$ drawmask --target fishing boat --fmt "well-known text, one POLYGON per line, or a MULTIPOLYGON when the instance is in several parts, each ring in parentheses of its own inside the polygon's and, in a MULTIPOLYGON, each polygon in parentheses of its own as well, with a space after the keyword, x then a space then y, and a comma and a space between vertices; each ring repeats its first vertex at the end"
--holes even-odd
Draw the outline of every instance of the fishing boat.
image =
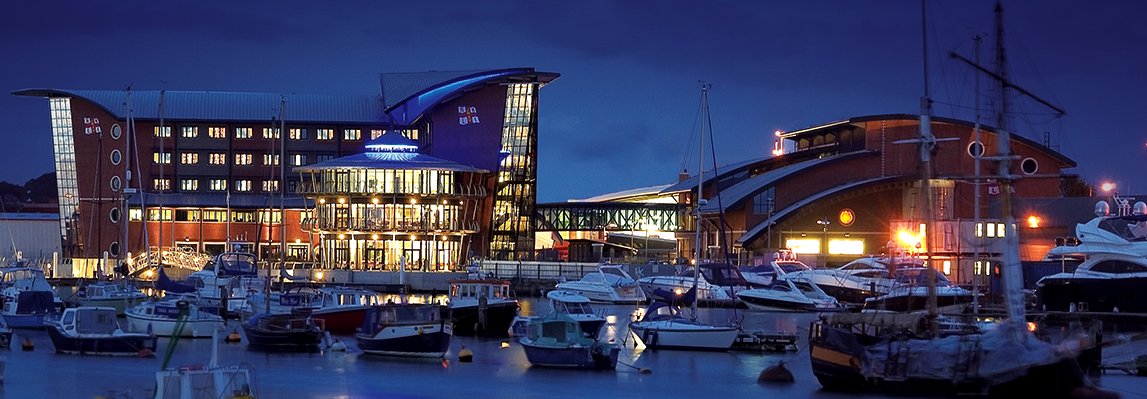
POLYGON ((528 333, 519 340, 531 365, 541 367, 612 370, 616 368, 620 348, 615 344, 598 342, 582 329, 580 323, 564 313, 552 312, 547 315, 531 319, 528 325, 528 333))
POLYGON ((382 295, 374 290, 352 287, 324 287, 320 288, 302 287, 293 287, 287 291, 279 293, 269 293, 270 304, 264 304, 265 293, 257 293, 248 296, 249 309, 256 310, 268 309, 268 313, 277 314, 288 313, 295 309, 309 309, 312 317, 323 321, 326 330, 334 334, 353 334, 363 323, 366 314, 371 307, 378 306, 385 303, 382 295))
POLYGON ((149 296, 136 287, 127 286, 127 282, 99 281, 94 283, 79 287, 68 302, 73 303, 77 306, 107 306, 115 308, 119 315, 124 315, 126 310, 148 300, 149 296))
POLYGON ((646 297, 636 281, 624 270, 620 266, 607 264, 598 265, 597 270, 583 276, 580 280, 557 283, 555 289, 569 292, 583 296, 594 302, 617 304, 629 304, 645 302, 646 297))
POLYGON ((442 305, 402 303, 392 303, 369 307, 359 332, 354 335, 360 349, 367 354, 388 356, 409 357, 443 358, 449 350, 453 334, 452 323, 441 315, 446 312, 442 305))
POLYGON ((55 290, 49 283, 40 269, 25 267, 5 267, 0 270, 0 314, 10 328, 18 328, 41 329, 45 328, 45 318, 59 315, 64 306, 63 302, 55 290))
POLYGON ((310 351, 317 350, 324 336, 324 332, 321 322, 312 318, 305 310, 298 310, 291 313, 281 314, 255 313, 242 322, 241 326, 249 346, 258 349, 267 349, 293 351, 310 351))
POLYGON ((65 309, 59 319, 48 322, 47 331, 56 352, 70 354, 117 356, 138 356, 148 353, 154 353, 156 346, 156 336, 148 334, 124 332, 118 323, 115 309, 110 307, 94 307, 85 306, 65 309))
POLYGON ((128 309, 125 313, 129 331, 136 332, 147 332, 159 336, 169 337, 176 336, 188 338, 202 338, 211 337, 213 333, 223 327, 225 323, 223 318, 216 314, 202 311, 194 300, 175 296, 161 300, 145 302, 128 309))
MULTIPOLYGON (((986 331, 973 329, 963 334, 942 334, 935 298, 934 279, 928 279, 928 309, 917 312, 872 312, 824 314, 809 327, 809 354, 813 373, 824 388, 847 392, 875 391, 917 396, 972 394, 1005 397, 1068 397, 1080 389, 1093 387, 1081 370, 1089 367, 1081 359, 1097 356, 1098 340, 1094 332, 1066 333, 1059 345, 1043 341, 1029 330, 1022 299, 1022 278, 1015 216, 1011 212, 1009 159, 1011 138, 1006 129, 1001 128, 997 133, 999 167, 1001 216, 1006 227, 1002 252, 1002 275, 1007 316, 999 325, 986 331)), ((932 225, 931 192, 931 146, 937 142, 931 131, 931 103, 925 83, 919 127, 920 175, 923 217, 927 225, 932 225)), ((1002 7, 997 3, 998 41, 1002 31, 1002 7)))
POLYGON ((481 276, 476 266, 470 266, 466 278, 449 280, 449 310, 452 315, 455 336, 506 336, 517 314, 519 305, 517 300, 511 296, 510 280, 481 276))
POLYGON ((847 308, 838 301, 810 282, 802 279, 778 279, 768 286, 740 291, 736 293, 737 298, 751 310, 764 311, 797 312, 834 312, 847 310, 847 308))
POLYGON ((1135 203, 1130 214, 1110 214, 1110 204, 1101 200, 1096 206, 1096 217, 1086 223, 1076 225, 1075 234, 1078 241, 1056 247, 1049 251, 1047 259, 1051 260, 1072 261, 1076 266, 1073 271, 1057 273, 1041 278, 1036 285, 1037 306, 1044 311, 1079 311, 1102 312, 1147 313, 1147 247, 1147 204, 1140 202, 1135 203))

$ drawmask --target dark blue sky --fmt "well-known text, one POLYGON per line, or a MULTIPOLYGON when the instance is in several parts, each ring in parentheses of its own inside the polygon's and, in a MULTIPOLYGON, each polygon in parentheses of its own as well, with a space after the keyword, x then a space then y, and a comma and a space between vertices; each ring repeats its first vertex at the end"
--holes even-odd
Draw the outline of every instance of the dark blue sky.
MULTIPOLYGON (((893 113, 918 113, 922 86, 920 1, 573 1, 453 1, 385 2, 241 1, 164 2, 160 1, 16 2, 0 16, 0 120, 0 139, 6 149, 0 179, 20 183, 53 169, 47 103, 7 93, 21 88, 121 89, 130 84, 138 90, 207 90, 291 93, 378 93, 378 72, 487 69, 526 66, 563 75, 541 91, 539 202, 550 202, 672 182, 682 168, 696 170, 695 139, 700 79, 712 83, 710 102, 719 163, 730 163, 768 155, 774 129, 793 130, 856 116, 893 113)), ((1013 129, 1040 142, 1047 131, 1054 145, 1080 165, 1072 171, 1093 182, 1109 179, 1119 182, 1122 191, 1146 192, 1147 135, 1135 120, 1147 110, 1147 34, 1142 25, 1147 3, 1133 0, 1093 2, 1028 0, 1004 2, 1011 76, 1018 84, 1068 111, 1062 119, 1027 99, 1016 98, 1013 129)), ((974 72, 945 55, 952 50, 974 58, 972 37, 979 32, 987 36, 981 55, 989 61, 993 42, 993 0, 933 1, 928 4, 930 76, 936 115, 973 120, 974 72)))

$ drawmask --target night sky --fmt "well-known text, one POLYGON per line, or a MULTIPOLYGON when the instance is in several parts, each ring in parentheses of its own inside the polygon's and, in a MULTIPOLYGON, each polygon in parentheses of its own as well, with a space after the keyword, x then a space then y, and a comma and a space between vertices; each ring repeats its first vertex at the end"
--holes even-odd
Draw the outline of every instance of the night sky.
MULTIPOLYGON (((710 103, 718 163, 725 164, 768 155, 775 130, 794 130, 857 116, 900 113, 918 114, 923 85, 920 1, 531 1, 211 1, 175 2, 134 1, 24 2, 9 3, 0 17, 0 120, 0 139, 6 149, 0 179, 21 184, 53 169, 47 101, 8 94, 22 88, 112 89, 252 91, 282 93, 374 94, 379 92, 378 73, 530 67, 563 75, 541 91, 539 202, 553 202, 672 182, 683 168, 695 173, 700 80, 711 83, 710 103)), ((1147 30, 1143 29, 1147 2, 1132 0, 1094 2, 1026 0, 1003 2, 1010 76, 1017 84, 1067 111, 1065 118, 1027 98, 1013 97, 1013 130, 1040 142, 1050 136, 1051 144, 1080 165, 1069 170, 1091 183, 1114 180, 1123 192, 1147 193, 1147 135, 1135 120, 1147 110, 1147 30)), ((974 59, 973 35, 986 36, 980 55, 985 65, 994 65, 994 0, 931 1, 927 4, 929 77, 935 115, 974 120, 975 72, 946 54, 953 51, 974 59)), ((996 125, 990 109, 998 105, 987 78, 981 80, 983 122, 996 125)))

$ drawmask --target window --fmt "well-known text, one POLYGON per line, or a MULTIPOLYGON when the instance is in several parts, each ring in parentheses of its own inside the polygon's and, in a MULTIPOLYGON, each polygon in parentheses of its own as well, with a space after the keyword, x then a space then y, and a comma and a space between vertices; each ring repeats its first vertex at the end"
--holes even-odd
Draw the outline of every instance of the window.
POLYGON ((158 152, 153 154, 153 162, 156 164, 171 164, 171 153, 167 152, 158 152))
POLYGON ((275 165, 275 166, 279 165, 279 154, 263 154, 263 165, 268 166, 275 165))
POLYGON ((1107 260, 1096 264, 1090 268, 1092 271, 1117 274, 1136 273, 1140 273, 1147 272, 1147 266, 1121 260, 1107 260))
POLYGON ((753 201, 753 213, 759 215, 771 215, 774 211, 775 204, 774 195, 774 188, 770 187, 770 188, 756 195, 753 201))
POLYGON ((227 189, 227 179, 211 179, 209 189, 212 191, 223 191, 227 189))
POLYGON ((235 128, 235 139, 249 139, 253 137, 253 129, 249 127, 244 127, 240 128, 235 128))
POLYGON ((1027 175, 1035 174, 1038 170, 1038 162, 1033 158, 1030 157, 1023 160, 1020 165, 1023 173, 1027 175))
POLYGON ((361 140, 361 129, 344 129, 344 140, 361 140))
POLYGON ((208 136, 212 138, 222 139, 226 139, 226 127, 208 127, 208 136))
POLYGON ((997 230, 997 237, 1001 238, 1005 237, 1005 224, 1003 223, 998 223, 996 224, 997 230))
POLYGON ((171 138, 171 126, 157 126, 153 128, 155 137, 167 138, 171 138))
POLYGON ((171 221, 173 214, 173 209, 148 209, 148 221, 171 221))
POLYGON ((199 163, 198 153, 192 152, 190 153, 181 153, 180 160, 181 158, 181 164, 186 165, 194 165, 199 163))
POLYGON ((275 180, 264 180, 262 183, 262 191, 267 192, 277 192, 279 185, 279 181, 275 180))
POLYGON ((262 128, 262 134, 264 139, 279 139, 280 135, 279 128, 262 128))
POLYGON ((336 158, 336 156, 331 154, 320 154, 316 156, 318 157, 316 162, 322 162, 334 159, 336 158))
POLYGON ((235 190, 242 192, 251 191, 252 181, 245 179, 235 180, 235 190))
POLYGON ((371 132, 370 136, 371 140, 372 140, 376 139, 382 135, 384 131, 379 129, 372 129, 371 132))
POLYGON ((334 129, 316 129, 316 140, 334 140, 334 129))
POLYGON ((183 191, 198 191, 198 179, 180 179, 180 189, 183 191))
POLYGON ((291 162, 290 165, 293 166, 302 166, 306 164, 306 154, 293 154, 289 157, 291 162))
POLYGON ((251 165, 253 162, 253 155, 249 153, 236 153, 235 156, 235 165, 251 165))
POLYGON ((142 210, 139 208, 130 208, 129 211, 129 220, 132 221, 140 221, 142 218, 142 210))
POLYGON ((289 138, 293 140, 303 140, 307 139, 307 130, 300 128, 290 128, 289 131, 289 138))
POLYGON ((226 165, 227 159, 226 153, 210 153, 209 158, 209 164, 214 165, 226 165))
POLYGON ((163 191, 170 190, 171 183, 171 179, 165 178, 161 179, 157 178, 153 180, 153 189, 156 190, 163 191))
POLYGON ((198 126, 185 126, 181 128, 181 137, 186 138, 198 138, 198 126))

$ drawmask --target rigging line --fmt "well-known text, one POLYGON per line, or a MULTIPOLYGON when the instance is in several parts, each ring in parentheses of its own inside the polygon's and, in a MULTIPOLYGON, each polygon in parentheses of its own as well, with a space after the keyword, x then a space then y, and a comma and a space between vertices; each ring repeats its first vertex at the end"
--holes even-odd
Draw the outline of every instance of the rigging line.
MULTIPOLYGON (((690 134, 686 141, 687 145, 684 152, 682 154, 681 165, 679 170, 687 171, 687 165, 689 156, 692 152, 695 134, 698 132, 698 127, 701 123, 702 109, 704 106, 702 98, 699 102, 690 130, 690 134)), ((697 165, 700 167, 704 165, 697 165)))
MULTIPOLYGON (((131 139, 130 143, 132 151, 135 156, 136 175, 135 178, 139 181, 138 186, 141 214, 141 240, 144 245, 144 250, 147 255, 146 259, 150 263, 151 259, 148 226, 146 214, 146 196, 142 181, 142 169, 140 165, 139 147, 137 138, 138 134, 136 129, 134 116, 130 107, 130 95, 129 97, 129 117, 131 128, 131 139)), ((129 203, 125 195, 123 212, 121 212, 121 218, 124 222, 123 224, 125 241, 120 250, 120 257, 127 260, 127 243, 129 235, 130 218, 123 218, 129 211, 129 203)), ((123 185, 125 191, 130 185, 131 178, 126 178, 123 185)), ((162 220, 164 216, 160 208, 158 214, 158 219, 162 220)), ((128 168, 127 175, 131 174, 130 168, 128 168)), ((164 160, 161 154, 160 161, 164 160)), ((164 164, 160 163, 161 169, 164 164)))
MULTIPOLYGON (((729 256, 726 233, 727 224, 724 215, 720 192, 720 181, 717 172, 717 164, 715 146, 710 110, 707 101, 705 106, 705 119, 701 122, 706 124, 709 134, 711 158, 714 174, 714 194, 717 200, 718 212, 718 241, 722 251, 722 260, 727 264, 729 260, 729 256)), ((700 212, 698 216, 700 219, 700 212)))

